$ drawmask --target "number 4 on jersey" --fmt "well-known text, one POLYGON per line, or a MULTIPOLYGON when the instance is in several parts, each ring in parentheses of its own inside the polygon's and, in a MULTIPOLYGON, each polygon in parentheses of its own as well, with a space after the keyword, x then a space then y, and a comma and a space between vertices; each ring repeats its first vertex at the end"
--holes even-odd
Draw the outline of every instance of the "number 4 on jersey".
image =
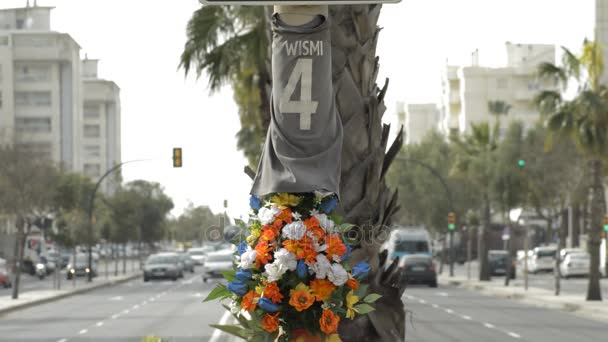
POLYGON ((312 59, 308 58, 299 58, 290 76, 280 99, 279 110, 283 113, 300 114, 300 130, 311 130, 311 124, 312 114, 315 114, 319 103, 311 100, 312 88, 312 59), (300 81, 300 101, 291 101, 292 96, 295 91, 298 81, 300 81))

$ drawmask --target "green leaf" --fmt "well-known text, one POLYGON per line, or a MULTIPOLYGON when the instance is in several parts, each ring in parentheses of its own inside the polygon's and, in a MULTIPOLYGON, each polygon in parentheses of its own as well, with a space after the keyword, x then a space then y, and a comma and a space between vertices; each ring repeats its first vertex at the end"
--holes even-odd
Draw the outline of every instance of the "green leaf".
POLYGON ((371 305, 364 303, 357 305, 353 308, 357 313, 362 314, 366 314, 370 312, 375 310, 371 305))
POLYGON ((345 223, 337 225, 335 229, 340 233, 344 233, 352 229, 355 225, 348 223, 345 223))
POLYGON ((234 219, 235 223, 235 225, 243 228, 247 228, 247 223, 246 223, 242 220, 238 219, 234 219))
POLYGON ((364 302, 369 303, 373 303, 382 297, 381 295, 374 293, 368 295, 364 298, 364 302))
POLYGON ((367 294, 368 286, 370 285, 366 284, 361 284, 357 290, 354 293, 357 297, 362 298, 367 294))
POLYGON ((238 326, 234 325, 224 325, 210 324, 209 326, 216 329, 223 331, 235 336, 245 339, 249 336, 248 332, 244 329, 238 326))
POLYGON ((233 317, 235 317, 242 326, 246 329, 250 329, 253 327, 250 325, 251 321, 247 320, 244 316, 237 313, 237 314, 232 313, 227 305, 222 305, 227 311, 231 313, 233 317))
POLYGON ((231 295, 231 292, 227 289, 225 285, 221 284, 218 284, 209 294, 203 301, 204 302, 210 301, 221 297, 226 297, 231 295))
POLYGON ((235 272, 234 270, 231 270, 227 271, 222 271, 221 273, 225 279, 229 282, 236 280, 235 272))

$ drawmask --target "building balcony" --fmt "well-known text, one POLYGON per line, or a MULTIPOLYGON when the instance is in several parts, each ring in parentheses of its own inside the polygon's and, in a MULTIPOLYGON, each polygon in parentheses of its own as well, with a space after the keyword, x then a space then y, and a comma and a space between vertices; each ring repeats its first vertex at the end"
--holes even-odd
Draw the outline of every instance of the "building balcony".
POLYGON ((515 99, 519 101, 532 101, 539 92, 539 90, 535 90, 523 89, 521 90, 517 90, 515 93, 515 99))
POLYGON ((453 92, 452 91, 449 95, 449 103, 452 104, 458 104, 461 102, 460 95, 460 94, 453 92))

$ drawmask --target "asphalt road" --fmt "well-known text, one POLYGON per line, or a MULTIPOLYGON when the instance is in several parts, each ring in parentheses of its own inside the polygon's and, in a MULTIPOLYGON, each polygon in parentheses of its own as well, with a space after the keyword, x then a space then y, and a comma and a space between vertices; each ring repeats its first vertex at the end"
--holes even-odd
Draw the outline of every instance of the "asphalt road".
MULTIPOLYGON (((587 290, 588 282, 588 277, 575 277, 577 278, 560 279, 561 292, 565 294, 578 294, 585 295, 587 290)), ((535 287, 553 291, 555 288, 555 278, 553 272, 545 272, 536 274, 529 274, 528 287, 535 287)), ((517 270, 516 279, 510 281, 510 286, 524 287, 523 268, 518 265, 517 270)), ((454 263, 454 274, 460 276, 467 276, 467 271, 466 264, 462 265, 454 263)), ((471 276, 474 280, 478 278, 478 269, 477 262, 472 262, 471 267, 471 276)), ((608 278, 603 278, 600 282, 603 294, 608 295, 608 278)), ((504 276, 492 276, 492 282, 499 284, 504 284, 504 276)), ((444 266, 443 272, 445 275, 449 274, 449 263, 444 266)))
POLYGON ((591 342, 606 341, 608 330, 605 323, 584 319, 562 311, 543 309, 525 305, 514 301, 484 296, 472 291, 451 287, 441 287, 434 289, 423 286, 411 286, 405 291, 404 300, 406 308, 412 314, 406 323, 406 342, 436 342, 441 341, 460 342, 514 342, 518 341, 551 342, 591 342))
POLYGON ((149 335, 156 335, 167 339, 172 342, 208 341, 214 331, 208 324, 218 323, 225 311, 217 302, 202 303, 202 300, 214 286, 213 282, 203 283, 199 274, 187 274, 179 281, 152 281, 145 283, 140 279, 135 280, 119 285, 14 312, 0 317, 0 341, 5 342, 85 342, 126 342, 141 341, 142 337, 149 335))

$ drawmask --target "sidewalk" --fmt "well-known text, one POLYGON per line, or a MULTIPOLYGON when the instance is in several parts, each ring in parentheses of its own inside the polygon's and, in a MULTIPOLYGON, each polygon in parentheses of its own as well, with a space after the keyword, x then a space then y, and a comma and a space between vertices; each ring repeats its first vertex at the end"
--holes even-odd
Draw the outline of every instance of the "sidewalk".
POLYGON ((65 284, 61 290, 40 290, 26 291, 19 294, 19 298, 14 300, 9 296, 4 296, 0 297, 0 316, 9 312, 33 306, 58 300, 75 295, 92 291, 100 288, 107 287, 126 282, 141 276, 141 271, 136 271, 129 274, 116 276, 94 278, 92 283, 85 283, 75 287, 65 284))
POLYGON ((441 285, 455 286, 477 291, 487 295, 504 298, 517 300, 527 304, 545 308, 563 310, 584 317, 594 319, 599 321, 608 322, 608 302, 585 301, 585 294, 576 295, 568 294, 560 294, 560 296, 555 296, 553 291, 529 286, 526 292, 522 286, 515 287, 511 286, 507 287, 495 283, 479 281, 473 278, 469 281, 466 277, 460 276, 450 277, 444 274, 439 276, 438 281, 441 285))

